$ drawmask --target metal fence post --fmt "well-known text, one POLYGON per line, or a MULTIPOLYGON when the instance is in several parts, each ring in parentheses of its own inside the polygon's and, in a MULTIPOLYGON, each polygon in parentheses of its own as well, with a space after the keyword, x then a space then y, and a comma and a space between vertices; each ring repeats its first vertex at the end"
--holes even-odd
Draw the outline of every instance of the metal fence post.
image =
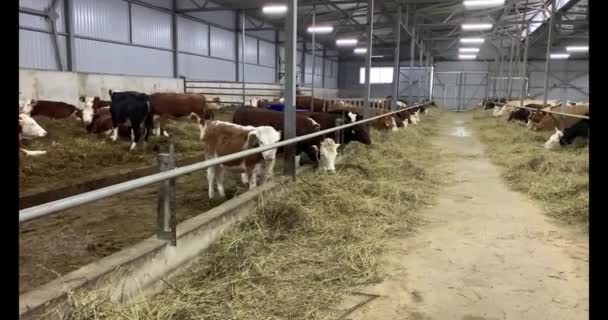
MULTIPOLYGON (((343 138, 343 131, 341 130, 337 130, 339 131, 335 131, 335 142, 338 144, 342 144, 343 138)), ((343 124, 344 120, 342 119, 344 118, 337 118, 335 121, 335 125, 338 126, 344 125, 343 124)))
MULTIPOLYGON (((159 186, 157 214, 158 222, 158 230, 157 237, 160 239, 170 241, 170 246, 176 246, 176 223, 175 200, 175 178, 161 181, 159 186)), ((173 142, 169 146, 169 153, 162 153, 158 155, 159 166, 160 172, 170 170, 175 168, 175 156, 173 142)))

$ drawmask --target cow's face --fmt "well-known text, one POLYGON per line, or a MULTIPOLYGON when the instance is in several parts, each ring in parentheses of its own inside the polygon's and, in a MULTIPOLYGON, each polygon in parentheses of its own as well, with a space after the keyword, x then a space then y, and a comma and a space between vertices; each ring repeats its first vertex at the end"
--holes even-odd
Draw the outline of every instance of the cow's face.
MULTIPOLYGON (((267 126, 261 126, 256 128, 249 133, 248 140, 249 144, 252 148, 274 144, 280 140, 281 135, 280 131, 275 130, 273 127, 267 126)), ((272 150, 263 151, 262 155, 265 161, 274 160, 276 156, 276 149, 270 149, 272 150)))
POLYGON ((557 148, 560 144, 560 140, 563 136, 563 132, 556 128, 555 127, 555 132, 547 141, 544 145, 545 148, 548 149, 553 149, 557 148))
POLYGON ((32 99, 20 99, 19 102, 19 113, 31 114, 32 111, 34 106, 36 105, 37 101, 32 99))
POLYGON ((250 106, 254 107, 258 107, 259 99, 255 98, 251 98, 249 102, 250 106))
MULTIPOLYGON (((368 131, 365 126, 359 125, 354 127, 348 128, 344 130, 344 135, 345 143, 348 143, 352 141, 357 141, 367 145, 371 145, 371 139, 368 131)), ((351 112, 347 114, 348 118, 347 123, 352 123, 363 119, 363 117, 355 114, 351 112)))
POLYGON ((87 96, 81 96, 79 99, 79 108, 82 113, 82 120, 85 126, 89 125, 93 122, 94 112, 95 97, 87 96))
POLYGON ((19 125, 21 128, 21 135, 26 138, 45 137, 47 133, 34 119, 27 114, 23 113, 24 114, 19 114, 19 125))
POLYGON ((335 171, 335 160, 337 156, 337 150, 340 144, 336 144, 334 140, 330 138, 326 138, 321 142, 319 151, 320 155, 320 165, 322 170, 329 171, 335 171))

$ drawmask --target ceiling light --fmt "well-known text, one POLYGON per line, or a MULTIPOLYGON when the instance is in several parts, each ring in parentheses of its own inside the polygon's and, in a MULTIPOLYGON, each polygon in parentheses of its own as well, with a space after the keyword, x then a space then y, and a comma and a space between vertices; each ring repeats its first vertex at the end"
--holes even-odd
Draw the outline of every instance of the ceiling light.
POLYGON ((480 44, 484 42, 486 40, 483 38, 461 38, 460 41, 461 43, 472 44, 480 44))
POLYGON ((339 46, 353 46, 357 44, 358 42, 358 40, 356 39, 352 39, 348 38, 350 39, 337 39, 336 41, 336 45, 339 46))
POLYGON ((480 49, 478 48, 459 48, 459 52, 466 53, 478 53, 480 49))
POLYGON ((567 52, 588 52, 589 48, 588 46, 567 46, 566 49, 567 52))
POLYGON ((468 60, 472 59, 476 59, 477 56, 472 54, 459 54, 458 57, 460 59, 468 59, 468 60))
POLYGON ((385 56, 381 55, 372 55, 371 58, 382 58, 385 56))
POLYGON ((484 7, 495 6, 499 6, 504 5, 505 1, 506 0, 465 0, 463 3, 465 7, 470 8, 484 7))
POLYGON ((552 53, 551 55, 550 53, 550 58, 553 59, 568 59, 570 56, 570 54, 564 53, 552 53))
POLYGON ((367 49, 365 48, 355 48, 354 51, 355 54, 365 54, 367 51, 367 49))
POLYGON ((462 30, 468 31, 479 30, 491 30, 493 25, 489 23, 480 23, 478 24, 462 24, 462 30))
POLYGON ((274 14, 282 14, 286 12, 287 12, 287 6, 285 5, 267 5, 262 8, 262 12, 265 14, 273 15, 274 14))
POLYGON ((309 33, 313 33, 324 34, 330 33, 334 30, 333 26, 330 26, 326 25, 324 26, 310 26, 307 28, 307 32, 309 33))

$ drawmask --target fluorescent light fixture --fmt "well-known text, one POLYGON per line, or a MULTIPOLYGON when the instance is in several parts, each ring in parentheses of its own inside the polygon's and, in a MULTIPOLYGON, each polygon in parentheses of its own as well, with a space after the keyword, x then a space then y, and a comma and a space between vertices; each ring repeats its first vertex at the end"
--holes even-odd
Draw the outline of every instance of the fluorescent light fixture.
POLYGON ((476 59, 477 56, 473 54, 459 54, 458 57, 460 59, 476 59))
POLYGON ((459 52, 464 53, 478 53, 480 49, 478 48, 459 48, 459 52))
POLYGON ((367 52, 367 48, 356 48, 352 51, 356 54, 365 54, 367 52))
POLYGON ((465 0, 463 3, 465 7, 469 8, 484 7, 495 6, 499 6, 504 5, 505 1, 506 0, 465 0))
POLYGON ((287 12, 287 6, 278 4, 279 5, 267 5, 262 8, 262 12, 265 14, 282 14, 286 12, 287 12))
POLYGON ((381 55, 372 55, 371 58, 382 58, 385 56, 381 55))
POLYGON ((589 48, 588 46, 567 46, 566 49, 567 52, 588 52, 589 48))
POLYGON ((486 40, 483 38, 461 38, 460 41, 461 43, 468 44, 480 44, 484 42, 486 40))
POLYGON ((307 32, 310 33, 325 34, 330 33, 334 30, 333 26, 326 25, 320 26, 321 25, 317 26, 310 26, 307 28, 307 32))
POLYGON ((358 42, 358 40, 353 38, 349 38, 345 39, 337 39, 336 41, 336 45, 339 46, 353 46, 357 44, 358 42))
POLYGON ((477 24, 462 24, 462 30, 466 31, 485 30, 491 30, 493 25, 489 23, 479 23, 477 24))
POLYGON ((570 56, 570 54, 564 53, 553 53, 551 54, 550 55, 550 59, 568 59, 570 56))

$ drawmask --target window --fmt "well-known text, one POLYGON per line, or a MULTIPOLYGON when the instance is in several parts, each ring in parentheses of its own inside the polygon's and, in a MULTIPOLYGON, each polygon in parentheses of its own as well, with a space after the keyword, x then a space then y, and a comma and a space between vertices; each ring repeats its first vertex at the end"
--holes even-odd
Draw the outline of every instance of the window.
MULTIPOLYGON (((393 67, 372 67, 370 71, 371 78, 369 82, 373 84, 384 83, 393 83, 393 67)), ((365 78, 365 68, 361 67, 360 70, 360 84, 364 84, 366 79, 365 78)))

